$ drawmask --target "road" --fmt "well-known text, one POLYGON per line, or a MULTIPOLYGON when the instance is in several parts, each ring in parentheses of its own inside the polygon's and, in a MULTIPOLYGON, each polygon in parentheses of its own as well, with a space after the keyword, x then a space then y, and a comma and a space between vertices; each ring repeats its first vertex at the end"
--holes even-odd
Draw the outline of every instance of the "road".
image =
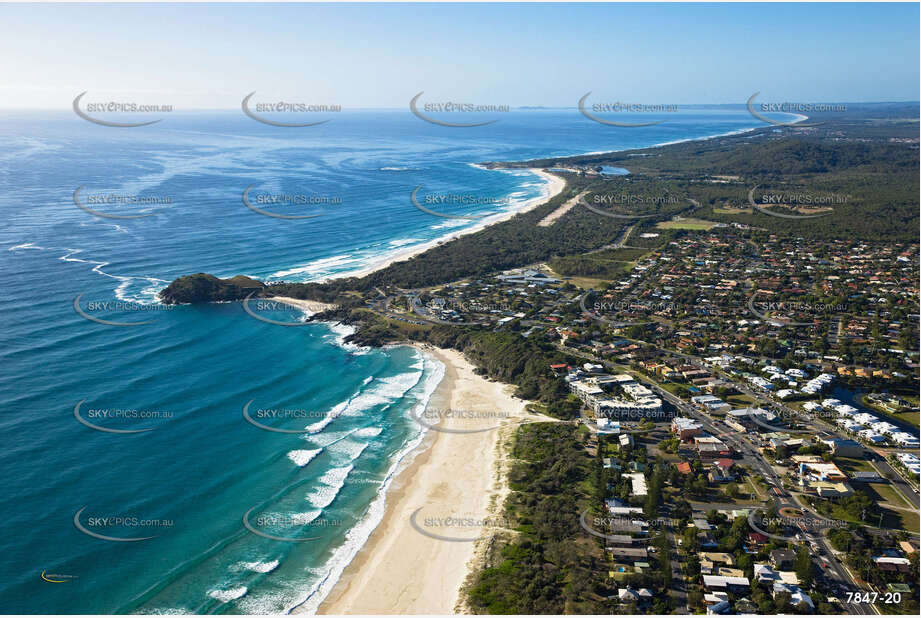
MULTIPOLYGON (((751 470, 759 472, 776 490, 774 498, 779 508, 787 507, 797 509, 803 508, 799 501, 784 488, 780 477, 748 440, 735 434, 717 427, 716 422, 693 405, 672 394, 653 379, 644 376, 644 382, 665 401, 674 406, 682 415, 697 420, 710 435, 719 436, 741 456, 743 461, 751 470)), ((789 540, 794 543, 814 542, 820 548, 817 558, 829 567, 820 566, 821 571, 829 581, 832 589, 856 591, 860 589, 856 579, 831 549, 823 534, 813 534, 803 530, 804 541, 789 540)), ((847 611, 853 614, 874 614, 879 612, 870 604, 864 603, 843 604, 846 599, 842 598, 842 603, 847 611)), ((558 344, 560 349, 568 353, 582 357, 609 368, 613 368, 613 364, 594 355, 581 352, 558 344)), ((743 508, 738 505, 700 505, 724 510, 743 508)), ((695 364, 705 366, 701 360, 691 356, 679 354, 695 364)), ((813 512, 814 515, 824 519, 821 515, 813 512)))
POLYGON ((670 588, 671 594, 673 601, 674 613, 681 614, 689 614, 687 599, 687 585, 685 573, 682 571, 678 553, 678 544, 673 526, 669 525, 667 532, 670 545, 670 565, 672 577, 670 588))

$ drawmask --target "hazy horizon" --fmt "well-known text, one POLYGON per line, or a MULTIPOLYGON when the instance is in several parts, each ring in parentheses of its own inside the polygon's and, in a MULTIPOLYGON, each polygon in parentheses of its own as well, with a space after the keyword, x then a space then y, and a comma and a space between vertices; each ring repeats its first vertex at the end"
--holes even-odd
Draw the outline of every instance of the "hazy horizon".
POLYGON ((179 110, 237 109, 243 96, 255 90, 258 99, 337 105, 351 109, 405 109, 409 99, 424 90, 426 99, 510 106, 572 107, 589 90, 593 101, 686 105, 741 105, 756 91, 763 102, 917 102, 919 83, 918 3, 735 4, 348 4, 196 4, 0 5, 8 30, 0 45, 5 62, 0 89, 0 109, 64 109, 81 92, 144 104, 168 104, 179 110))

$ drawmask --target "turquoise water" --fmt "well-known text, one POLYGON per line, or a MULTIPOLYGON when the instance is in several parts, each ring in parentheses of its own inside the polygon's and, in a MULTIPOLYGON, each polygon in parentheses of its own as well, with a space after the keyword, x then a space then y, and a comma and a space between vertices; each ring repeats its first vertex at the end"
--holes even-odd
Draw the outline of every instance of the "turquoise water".
MULTIPOLYGON (((284 328, 253 319, 237 303, 161 308, 155 293, 176 276, 196 272, 303 281, 339 276, 463 228, 469 222, 432 217, 411 206, 408 194, 420 184, 424 191, 513 198, 502 207, 513 209, 545 189, 533 174, 486 171, 471 163, 638 147, 735 131, 758 125, 742 108, 689 110, 662 126, 612 130, 566 110, 513 113, 487 128, 457 130, 426 124, 404 111, 346 112, 327 125, 300 131, 268 127, 231 112, 176 115, 155 126, 122 130, 92 125, 69 113, 0 115, 0 289, 5 328, 0 331, 0 360, 2 515, 6 532, 1 538, 0 610, 7 613, 281 612, 300 604, 315 609, 379 518, 389 477, 423 434, 407 412, 426 403, 443 370, 408 346, 371 350, 342 344, 347 328, 326 323, 284 328), (289 220, 261 216, 243 205, 241 191, 252 185, 263 193, 335 198, 296 212, 321 215, 313 219, 289 220), (109 213, 154 213, 140 219, 105 219, 81 211, 72 200, 79 186, 87 196, 107 192, 158 198, 157 206, 93 207, 109 213), (281 416, 260 416, 261 423, 293 433, 270 432, 245 421, 242 408, 251 401, 250 412, 282 410, 281 416), (119 322, 150 321, 140 326, 111 326, 84 319, 72 307, 79 294, 81 307, 93 317, 119 322), (153 430, 128 434, 94 430, 73 418, 80 401, 80 416, 105 429, 153 430), (146 418, 105 418, 98 410, 135 410, 146 418), (247 512, 258 533, 310 541, 289 542, 263 537, 242 525, 247 512), (131 542, 99 539, 84 531, 116 538, 155 537, 131 542), (128 306, 95 309, 91 302, 128 302, 128 306)), ((304 318, 296 309, 280 309, 265 316, 295 323, 304 318)))

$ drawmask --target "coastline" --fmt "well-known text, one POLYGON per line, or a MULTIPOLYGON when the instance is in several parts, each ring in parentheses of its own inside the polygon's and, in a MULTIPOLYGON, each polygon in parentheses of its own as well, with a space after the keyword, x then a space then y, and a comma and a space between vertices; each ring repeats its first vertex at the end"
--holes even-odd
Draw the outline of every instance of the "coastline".
MULTIPOLYGON (((501 410, 517 421, 497 430, 459 435, 430 429, 399 464, 384 495, 383 515, 315 609, 316 614, 441 614, 468 613, 462 592, 469 579, 485 566, 490 535, 474 542, 455 542, 430 538, 415 530, 409 519, 418 508, 442 508, 441 516, 491 521, 499 516, 509 489, 507 482, 508 441, 520 420, 555 422, 552 418, 525 412, 526 402, 511 395, 512 386, 490 381, 474 373, 474 367, 458 351, 408 343, 444 365, 445 373, 425 408, 430 409, 501 410)), ((360 270, 340 274, 332 278, 361 277, 424 252, 433 247, 536 208, 564 190, 565 178, 533 167, 525 168, 548 182, 545 190, 520 208, 482 219, 478 224, 391 255, 360 270)), ((761 127, 753 127, 724 133, 657 144, 649 148, 748 133, 761 127)), ((478 421, 447 418, 437 425, 439 429, 467 428, 478 421)), ((310 313, 319 303, 282 297, 274 297, 310 313)), ((466 527, 457 536, 482 537, 484 527, 466 527)), ((290 613, 307 613, 312 611, 302 604, 293 608, 290 613)), ((618 150, 586 154, 614 154, 618 150)))
POLYGON ((337 308, 336 304, 316 301, 279 296, 273 296, 271 297, 265 297, 269 300, 273 300, 293 307, 299 309, 308 315, 308 317, 321 312, 337 308))
POLYGON ((445 374, 427 405, 427 410, 464 410, 484 415, 478 418, 446 415, 429 431, 406 465, 398 471, 387 494, 384 516, 318 608, 318 614, 449 614, 464 611, 461 591, 468 577, 482 562, 489 536, 500 531, 491 525, 500 514, 508 489, 505 475, 509 457, 504 446, 516 426, 523 421, 552 420, 525 411, 526 401, 512 396, 510 385, 489 381, 473 372, 475 367, 458 352, 424 345, 415 347, 445 366, 445 374), (409 521, 420 507, 423 514, 416 521, 425 521, 425 515, 452 518, 468 518, 476 523, 462 528, 432 529, 433 535, 447 535, 464 541, 443 540, 427 535, 409 521), (470 432, 451 434, 444 429, 470 432))
MULTIPOLYGON (((365 267, 339 273, 312 282, 322 282, 353 277, 359 278, 384 269, 395 263, 410 259, 432 248, 465 235, 480 231, 490 225, 508 220, 520 213, 528 212, 559 194, 565 189, 566 179, 537 167, 503 168, 489 168, 477 163, 469 163, 473 167, 489 171, 529 171, 546 181, 546 186, 540 195, 526 201, 521 207, 484 218, 475 225, 447 234, 426 242, 393 252, 373 260, 365 267)), ((704 136, 681 139, 658 143, 640 149, 658 148, 687 142, 700 141, 745 134, 760 129, 768 127, 752 127, 704 136)), ((622 149, 595 151, 556 157, 562 159, 586 156, 614 154, 638 148, 624 148, 622 149)), ((808 120, 808 116, 796 113, 796 117, 791 123, 798 123, 808 120)), ((508 163, 524 163, 537 159, 528 159, 520 161, 508 161, 508 163)))
POLYGON ((508 220, 518 214, 530 211, 561 193, 566 185, 565 179, 560 176, 546 172, 538 168, 525 168, 544 180, 546 184, 540 195, 528 200, 520 207, 485 217, 476 224, 429 241, 388 255, 361 269, 350 271, 337 275, 331 279, 354 277, 362 277, 387 267, 394 263, 407 260, 440 244, 451 241, 462 236, 480 231, 490 225, 508 220))
MULTIPOLYGON (((662 147, 696 141, 704 141, 717 138, 741 135, 760 129, 769 128, 774 125, 766 125, 733 130, 727 132, 698 137, 686 138, 657 143, 652 145, 640 148, 626 148, 611 150, 592 151, 556 157, 543 157, 546 159, 552 158, 559 159, 565 159, 588 156, 615 154, 631 150, 642 150, 662 147)), ((790 114, 797 116, 789 124, 797 124, 809 120, 808 116, 801 114, 790 114)), ((518 161, 508 161, 508 163, 524 163, 539 159, 525 159, 518 161)), ((504 168, 483 168, 500 171, 504 168)), ((534 170, 538 168, 514 168, 517 169, 525 169, 534 170)))

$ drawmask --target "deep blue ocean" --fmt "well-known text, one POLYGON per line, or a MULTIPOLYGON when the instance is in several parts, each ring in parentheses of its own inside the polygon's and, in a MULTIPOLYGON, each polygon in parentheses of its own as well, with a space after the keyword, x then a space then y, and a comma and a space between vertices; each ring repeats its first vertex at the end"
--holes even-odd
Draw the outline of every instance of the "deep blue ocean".
MULTIPOLYGON (((162 308, 155 293, 179 275, 205 271, 223 277, 243 274, 266 280, 307 281, 340 276, 473 223, 425 214, 410 203, 410 191, 509 198, 497 208, 513 209, 544 191, 543 181, 527 171, 511 173, 478 169, 472 163, 635 148, 763 126, 740 107, 684 109, 656 127, 620 128, 593 123, 574 110, 513 111, 491 126, 452 129, 423 122, 407 110, 342 112, 326 125, 300 129, 265 126, 237 112, 170 113, 154 126, 115 129, 90 123, 69 112, 0 114, 0 290, 0 442, 0 522, 0 613, 273 613, 299 606, 314 610, 381 517, 389 478, 423 435, 408 413, 428 400, 444 369, 411 348, 364 349, 342 344, 348 328, 327 323, 285 328, 251 318, 238 303, 162 308), (240 198, 249 186, 251 203, 273 213, 320 216, 307 219, 281 219, 255 213, 240 198), (102 213, 152 216, 120 220, 94 216, 73 203, 77 187, 81 204, 102 213), (147 322, 139 326, 114 326, 87 320, 73 309, 76 296, 81 310, 95 318, 118 322, 147 322), (286 433, 261 429, 243 418, 243 407, 250 401, 250 416, 286 433), (95 430, 74 418, 77 404, 80 417, 101 428, 149 432, 121 433, 95 430), (253 532, 242 523, 246 513, 251 527, 266 535, 310 540, 289 543, 253 532), (279 196, 307 196, 309 203, 278 202, 279 196), (98 204, 107 194, 129 199, 98 204)), ((278 321, 303 321, 298 310, 264 311, 278 321)), ((495 203, 464 207, 464 214, 496 213, 495 203)))

